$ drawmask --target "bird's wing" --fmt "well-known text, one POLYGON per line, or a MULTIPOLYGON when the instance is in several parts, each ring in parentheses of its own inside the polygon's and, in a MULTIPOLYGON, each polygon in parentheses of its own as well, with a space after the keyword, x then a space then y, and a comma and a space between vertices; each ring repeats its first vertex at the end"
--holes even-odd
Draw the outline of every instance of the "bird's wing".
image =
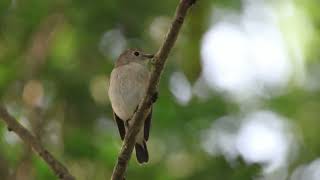
POLYGON ((147 141, 149 137, 150 127, 151 127, 152 113, 152 106, 150 110, 150 111, 144 123, 144 139, 147 141))
POLYGON ((116 114, 117 113, 113 112, 114 120, 116 121, 118 128, 121 139, 123 140, 125 136, 125 132, 126 134, 125 128, 124 121, 119 118, 116 114))

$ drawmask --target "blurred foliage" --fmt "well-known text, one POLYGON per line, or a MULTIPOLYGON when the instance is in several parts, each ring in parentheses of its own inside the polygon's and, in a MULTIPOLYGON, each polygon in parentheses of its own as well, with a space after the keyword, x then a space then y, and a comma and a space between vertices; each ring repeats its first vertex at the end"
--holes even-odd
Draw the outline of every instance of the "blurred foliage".
MULTIPOLYGON (((163 38, 157 41, 150 32, 150 26, 157 18, 162 17, 164 21, 170 21, 178 2, 170 0, 154 1, 97 0, 93 1, 80 0, 76 1, 64 0, 49 1, 33 0, 0 0, 0 99, 17 119, 36 134, 40 134, 40 138, 44 145, 59 159, 70 168, 71 172, 80 180, 95 179, 109 179, 121 144, 112 117, 112 110, 106 95, 109 75, 113 67, 114 53, 112 47, 120 42, 116 39, 106 47, 100 47, 104 34, 113 30, 120 31, 125 40, 124 47, 138 47, 150 52, 156 52, 163 38), (28 83, 31 91, 26 91, 28 83)), ((169 57, 167 66, 163 74, 159 89, 160 95, 155 107, 150 142, 150 164, 140 167, 132 157, 127 174, 128 179, 153 179, 157 180, 168 179, 205 179, 245 180, 259 177, 261 173, 261 164, 248 164, 239 157, 231 163, 222 155, 212 156, 202 149, 200 140, 204 131, 217 119, 225 115, 241 113, 242 107, 228 98, 225 94, 212 90, 205 100, 195 96, 185 106, 179 103, 169 89, 170 76, 174 72, 183 72, 193 86, 201 74, 200 48, 202 36, 211 24, 213 7, 220 7, 237 11, 242 10, 242 1, 234 0, 201 0, 192 9, 183 27, 175 47, 169 57)), ((300 87, 293 86, 288 88, 288 93, 266 100, 263 106, 295 121, 304 143, 301 151, 291 166, 291 171, 301 163, 307 163, 320 156, 320 141, 318 140, 320 96, 319 90, 307 91, 300 87)), ((3 123, 0 123, 0 179, 14 179, 18 177, 25 179, 48 180, 56 178, 44 162, 35 155, 30 156, 30 151, 16 136, 9 133, 3 123), (32 171, 24 171, 26 162, 32 171)), ((308 48, 306 69, 319 64, 320 14, 318 10, 319 4, 317 0, 295 0, 307 12, 316 29, 311 38, 316 39, 308 48)))

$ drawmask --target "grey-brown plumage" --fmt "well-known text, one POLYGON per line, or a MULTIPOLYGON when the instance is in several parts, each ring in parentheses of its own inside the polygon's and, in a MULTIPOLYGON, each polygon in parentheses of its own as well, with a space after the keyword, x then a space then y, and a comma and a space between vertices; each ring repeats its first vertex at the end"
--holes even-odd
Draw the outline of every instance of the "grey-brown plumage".
MULTIPOLYGON (((126 133, 133 123, 131 119, 140 102, 145 95, 149 80, 150 76, 150 72, 147 66, 146 61, 154 56, 152 55, 143 53, 143 52, 137 49, 128 49, 121 54, 115 63, 115 66, 111 73, 109 89, 108 93, 114 113, 114 118, 117 124, 120 136, 123 141, 126 133)), ((136 152, 136 156, 139 163, 143 163, 148 162, 149 158, 146 142, 149 137, 149 133, 151 122, 152 110, 151 108, 149 114, 144 122, 144 126, 140 130, 137 136, 135 148, 136 152)))

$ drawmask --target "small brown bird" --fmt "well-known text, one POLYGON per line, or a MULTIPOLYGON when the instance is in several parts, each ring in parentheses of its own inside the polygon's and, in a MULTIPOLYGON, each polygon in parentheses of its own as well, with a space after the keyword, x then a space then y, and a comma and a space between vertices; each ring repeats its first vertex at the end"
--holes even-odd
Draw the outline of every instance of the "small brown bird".
MULTIPOLYGON (((114 68, 111 73, 110 81, 109 90, 108 92, 112 107, 115 121, 116 121, 121 139, 123 140, 128 129, 132 127, 133 122, 130 121, 138 106, 144 96, 145 96, 146 90, 150 76, 150 72, 147 65, 147 60, 153 57, 153 55, 145 53, 137 49, 128 49, 122 53, 116 61, 114 68)), ((147 117, 144 122, 143 126, 138 133, 136 140, 135 148, 136 152, 136 156, 139 163, 144 163, 148 162, 149 158, 146 142, 148 140, 151 122, 152 114, 152 108, 150 108, 149 113, 147 117)))

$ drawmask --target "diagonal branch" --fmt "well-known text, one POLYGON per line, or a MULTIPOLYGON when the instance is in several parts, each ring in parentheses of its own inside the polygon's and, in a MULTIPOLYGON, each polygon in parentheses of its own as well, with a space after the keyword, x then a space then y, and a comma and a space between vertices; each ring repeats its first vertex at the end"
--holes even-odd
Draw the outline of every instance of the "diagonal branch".
POLYGON ((152 71, 151 76, 147 90, 146 95, 143 99, 133 117, 133 125, 126 135, 116 164, 114 168, 111 180, 120 180, 124 179, 124 174, 127 168, 129 160, 131 156, 134 146, 135 142, 135 138, 139 130, 142 126, 143 120, 146 116, 149 108, 152 104, 152 97, 156 92, 165 63, 170 51, 172 48, 176 40, 189 8, 197 1, 195 0, 181 0, 176 10, 175 16, 170 28, 167 34, 163 44, 156 54, 154 58, 154 67, 152 71))
POLYGON ((59 179, 64 180, 75 180, 75 179, 68 171, 66 167, 62 164, 49 152, 44 148, 36 138, 36 137, 31 134, 27 129, 20 124, 18 122, 15 118, 10 115, 6 109, 1 104, 0 107, 0 119, 2 119, 7 125, 9 130, 14 132, 28 145, 36 152, 37 152, 40 157, 45 161, 54 172, 59 179))

